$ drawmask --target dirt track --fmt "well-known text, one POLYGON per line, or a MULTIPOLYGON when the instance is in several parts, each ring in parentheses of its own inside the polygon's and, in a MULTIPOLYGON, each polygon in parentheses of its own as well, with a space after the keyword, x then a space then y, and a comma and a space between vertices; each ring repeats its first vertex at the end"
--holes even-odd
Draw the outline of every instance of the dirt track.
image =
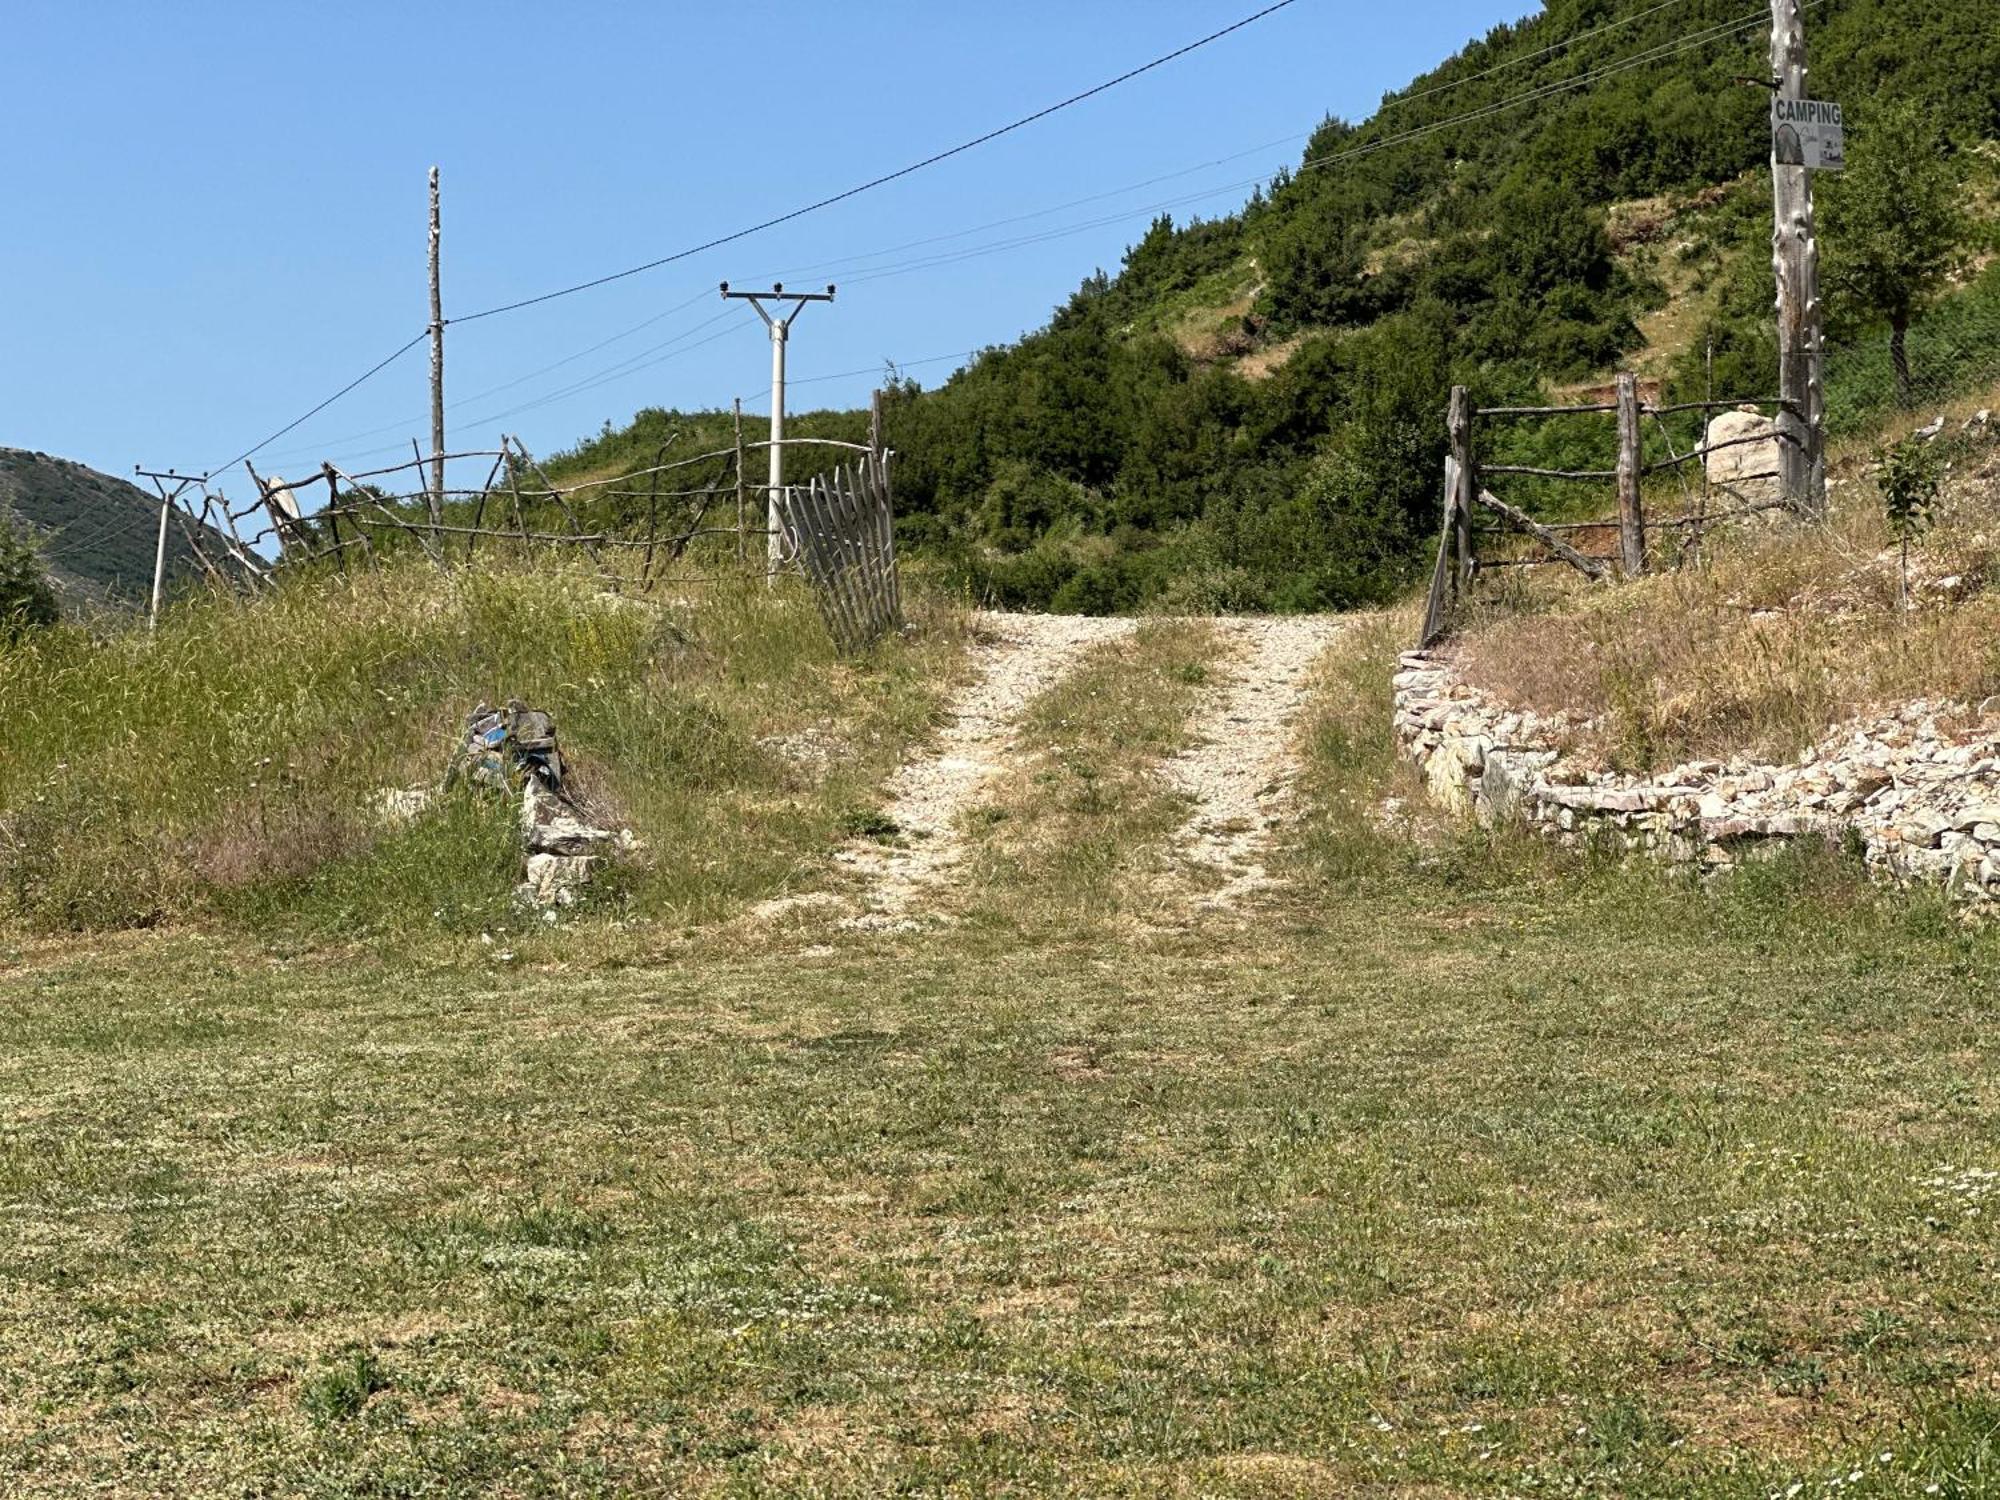
MULTIPOLYGON (((885 925, 912 920, 926 893, 946 878, 964 853, 959 819, 1014 762, 1014 740, 1022 715, 1032 700, 1073 670, 1087 649, 1132 632, 1135 620, 1066 616, 988 614, 980 617, 972 650, 976 674, 934 745, 891 778, 885 814, 899 832, 897 844, 854 846, 838 858, 865 878, 862 925, 885 925)), ((1229 644, 1218 688, 1194 721, 1194 744, 1161 768, 1170 785, 1191 800, 1190 817, 1174 838, 1175 854, 1193 866, 1220 876, 1222 882, 1200 900, 1204 907, 1224 906, 1270 882, 1261 854, 1285 805, 1296 757, 1293 729, 1311 667, 1342 622, 1329 616, 1291 619, 1229 618, 1214 622, 1229 644)))

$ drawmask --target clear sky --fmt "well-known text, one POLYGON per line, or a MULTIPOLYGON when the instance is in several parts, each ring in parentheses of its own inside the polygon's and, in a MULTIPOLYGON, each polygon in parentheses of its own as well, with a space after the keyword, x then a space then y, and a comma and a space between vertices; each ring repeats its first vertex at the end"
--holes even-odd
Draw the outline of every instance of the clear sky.
MULTIPOLYGON (((47 450, 117 474, 145 466, 207 470, 290 421, 426 326, 426 171, 442 168, 447 319, 661 257, 869 179, 1090 86, 1258 10, 1264 0, 878 0, 687 3, 138 3, 134 0, 8 0, 0 65, 0 445, 47 450)), ((768 405, 769 341, 749 308, 718 300, 717 281, 842 285, 836 305, 807 309, 793 336, 791 409, 860 403, 892 358, 928 386, 972 351, 1037 327, 1094 267, 1113 269, 1159 205, 1179 198, 1175 217, 1234 210, 1252 180, 1298 158, 1305 136, 1327 112, 1354 117, 1494 24, 1536 10, 1533 0, 1302 0, 1240 33, 1016 134, 809 218, 605 287, 447 330, 451 445, 489 447, 503 430, 546 453, 647 406, 768 405)), ((428 435, 427 350, 420 348, 259 455, 264 470, 297 474, 328 456, 352 468, 428 435)))

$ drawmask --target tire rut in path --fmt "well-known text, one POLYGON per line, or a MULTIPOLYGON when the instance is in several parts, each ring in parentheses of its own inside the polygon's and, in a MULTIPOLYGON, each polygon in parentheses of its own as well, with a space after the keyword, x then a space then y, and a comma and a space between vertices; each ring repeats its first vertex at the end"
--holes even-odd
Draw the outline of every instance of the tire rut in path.
POLYGON ((1173 841, 1174 852, 1186 863, 1222 876, 1222 884, 1196 900, 1198 908, 1221 909, 1277 882, 1263 863, 1272 831, 1288 810, 1298 762, 1296 734, 1313 667, 1344 622, 1336 617, 1228 618, 1214 623, 1233 648, 1223 691, 1196 718, 1193 745, 1161 767, 1168 784, 1195 803, 1173 841))
POLYGON ((836 858, 864 877, 864 915, 851 920, 855 926, 885 926, 912 921, 912 910, 964 855, 959 820, 989 785, 1018 761, 1012 745, 1028 703, 1072 671, 1088 649, 1131 633, 1137 622, 1131 619, 987 613, 975 622, 977 678, 955 704, 934 748, 899 769, 888 783, 886 814, 903 836, 898 845, 858 847, 844 851, 836 858))

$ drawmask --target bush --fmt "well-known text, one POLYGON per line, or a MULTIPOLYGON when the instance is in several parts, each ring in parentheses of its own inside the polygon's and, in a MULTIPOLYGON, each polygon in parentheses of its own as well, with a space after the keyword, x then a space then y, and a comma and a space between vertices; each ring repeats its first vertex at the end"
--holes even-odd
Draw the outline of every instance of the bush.
POLYGON ((13 639, 26 630, 55 623, 59 617, 59 605, 42 557, 31 538, 14 528, 4 512, 0 510, 0 639, 13 639))

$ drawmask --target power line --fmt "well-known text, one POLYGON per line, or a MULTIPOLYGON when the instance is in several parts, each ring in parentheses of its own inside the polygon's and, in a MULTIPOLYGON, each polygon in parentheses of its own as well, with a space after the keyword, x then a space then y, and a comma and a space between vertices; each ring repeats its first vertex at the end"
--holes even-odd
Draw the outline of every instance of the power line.
MULTIPOLYGON (((946 233, 859 253, 810 267, 779 267, 750 279, 776 281, 810 273, 822 276, 896 252, 939 244, 1099 202, 1241 159, 1297 139, 1298 131, 1234 152, 1113 189, 946 233)), ((712 287, 705 287, 685 301, 573 353, 487 390, 452 401, 446 410, 457 411, 594 353, 714 295, 712 287)), ((355 432, 314 446, 277 455, 277 463, 293 457, 312 457, 340 449, 342 445, 381 434, 403 431, 420 423, 420 417, 355 432)), ((353 456, 366 456, 392 450, 378 447, 353 456)), ((1122 213, 1094 223, 1109 222, 1128 216, 1122 213)))
MULTIPOLYGON (((1682 55, 1739 34, 1765 21, 1761 13, 1713 25, 1577 73, 1443 119, 1305 160, 1295 171, 1299 174, 1320 170, 1522 106, 1567 93, 1652 62, 1682 55)), ((845 279, 851 285, 943 267, 1081 233, 1113 223, 1165 211, 1272 181, 1277 173, 1218 185, 1135 209, 1126 209, 1056 228, 932 256, 868 267, 848 274, 845 279)), ((498 415, 507 417, 609 383, 644 366, 627 368, 626 363, 498 415)), ((896 248, 908 248, 955 239, 989 228, 1022 221, 1133 189, 1127 188, 1091 197, 896 248)), ((795 382, 805 384, 869 373, 864 369, 795 382)), ((851 266, 870 257, 862 254, 826 264, 851 266)), ((1198 167, 1150 179, 1138 187, 1184 175, 1198 167)), ((1261 147, 1216 160, 1234 160, 1261 147)), ((913 366, 955 355, 911 362, 913 366)), ((825 271, 825 264, 809 270, 825 271)))
POLYGON ((289 433, 395 362, 430 335, 428 326, 399 348, 302 415, 235 457, 205 471, 204 478, 223 472, 252 457, 273 442, 289 433))
MULTIPOLYGON (((687 299, 582 349, 495 386, 458 398, 446 406, 447 412, 458 411, 567 365, 653 326, 712 296, 713 288, 705 288, 687 299)), ((406 431, 414 422, 394 422, 349 434, 317 445, 313 449, 290 450, 273 461, 334 451, 349 443, 386 433, 406 431)))
MULTIPOLYGON (((1450 117, 1303 161, 1293 175, 1316 171, 1567 92, 1663 58, 1682 55, 1764 24, 1766 18, 1760 14, 1719 24, 1598 67, 1450 117)), ((964 250, 849 272, 845 279, 849 286, 954 264, 1079 233, 1127 219, 1161 212, 1272 182, 1278 173, 1218 185, 1145 206, 964 250)))
POLYGON ((72 538, 64 531, 58 529, 55 541, 44 548, 43 555, 52 560, 117 536, 128 534, 152 523, 153 518, 146 515, 137 516, 117 516, 81 536, 72 538))
POLYGON ((1411 93, 1399 95, 1385 101, 1385 109, 1460 87, 1573 47, 1601 35, 1634 23, 1685 2, 1685 0, 1661 0, 1649 8, 1554 43, 1537 51, 1513 58, 1482 71, 1411 93))
MULTIPOLYGON (((529 307, 621 280, 714 249, 833 206, 957 156, 1086 101, 1222 39, 1292 5, 1297 0, 1276 0, 1256 12, 1095 86, 897 170, 777 216, 649 262, 548 292, 443 321, 464 324, 529 307)), ((432 334, 429 326, 383 360, 302 415, 240 455, 207 471, 212 476, 259 452, 383 370, 432 334)))
MULTIPOLYGON (((1294 175, 1301 175, 1374 153, 1509 110, 1582 88, 1608 77, 1666 58, 1682 55, 1736 35, 1764 22, 1761 12, 1708 26, 1643 50, 1639 53, 1589 68, 1569 78, 1537 85, 1519 94, 1410 129, 1368 141, 1301 162, 1294 175)), ((850 284, 882 279, 960 263, 1085 232, 1120 221, 1169 210, 1274 181, 1276 173, 1236 181, 1158 202, 1139 209, 1129 209, 1036 233, 913 260, 865 267, 846 276, 850 284)), ((878 255, 952 241, 988 229, 1026 221, 1094 201, 1099 201, 1211 166, 1234 160, 1266 148, 1260 146, 1121 188, 979 226, 827 263, 833 266, 852 266, 878 255)), ((516 415, 615 381, 627 375, 666 361, 657 359, 639 363, 629 360, 516 407, 473 420, 480 422, 516 415)), ((1664 10, 1683 0, 1665 0, 1660 4, 1531 55, 1425 91, 1433 93, 1465 85, 1521 62, 1532 60, 1664 10)), ((522 383, 625 337, 637 327, 483 394, 494 394, 522 383)), ((692 304, 701 294, 638 326, 647 326, 692 304)), ((716 340, 710 339, 693 346, 697 348, 716 340)), ((1809 9, 1822 0, 1808 0, 1809 9)), ((1255 16, 1237 25, 1247 25, 1255 16)), ((836 377, 812 377, 816 380, 836 377)))
POLYGON ((906 166, 788 212, 648 262, 542 294, 490 308, 452 320, 461 323, 514 311, 617 281, 717 248, 830 207, 979 147, 1085 101, 1187 55, 1292 5, 1297 0, 1277 0, 1255 13, 1093 87, 906 166))

